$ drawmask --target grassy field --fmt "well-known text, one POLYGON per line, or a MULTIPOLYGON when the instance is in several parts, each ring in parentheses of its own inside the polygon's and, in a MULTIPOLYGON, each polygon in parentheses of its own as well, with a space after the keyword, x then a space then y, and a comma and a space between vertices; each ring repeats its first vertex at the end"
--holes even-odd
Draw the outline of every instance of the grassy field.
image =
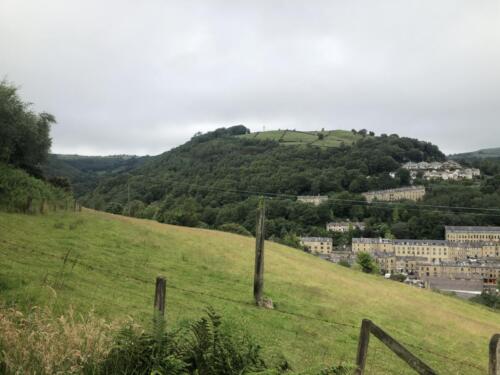
MULTIPOLYGON (((145 323, 151 319, 154 279, 158 274, 168 277, 167 297, 168 325, 174 328, 189 319, 199 317, 207 305, 213 306, 230 325, 249 332, 264 346, 266 355, 284 354, 296 371, 306 371, 334 364, 354 362, 361 318, 370 318, 402 342, 441 374, 487 374, 488 341, 491 335, 500 331, 500 315, 484 307, 433 292, 414 288, 328 263, 305 253, 272 243, 266 243, 265 294, 273 299, 276 310, 257 309, 252 303, 254 239, 221 232, 166 225, 151 221, 128 218, 92 211, 77 213, 56 213, 40 216, 0 213, 0 301, 21 306, 52 304, 56 310, 63 311, 70 305, 82 312, 94 308, 97 314, 110 319, 121 319, 130 316, 145 323)), ((370 343, 367 374, 413 374, 405 364, 373 338, 370 343)))
POLYGON ((240 136, 244 138, 266 140, 274 140, 279 142, 284 145, 289 145, 310 144, 325 147, 337 147, 342 143, 349 145, 361 137, 361 136, 345 130, 309 131, 306 132, 293 130, 278 130, 276 131, 269 131, 252 133, 240 136), (323 138, 320 140, 318 134, 322 134, 323 138))

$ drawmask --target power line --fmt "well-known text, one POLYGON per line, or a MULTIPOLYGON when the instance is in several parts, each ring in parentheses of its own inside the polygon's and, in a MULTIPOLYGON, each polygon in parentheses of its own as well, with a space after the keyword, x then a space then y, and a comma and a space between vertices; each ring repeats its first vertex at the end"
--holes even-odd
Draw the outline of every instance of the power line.
MULTIPOLYGON (((377 207, 390 206, 385 208, 393 209, 393 206, 400 206, 407 210, 423 210, 432 209, 448 210, 452 213, 461 213, 470 215, 491 216, 496 216, 500 217, 500 208, 487 208, 475 207, 455 206, 420 204, 415 204, 404 202, 386 202, 376 201, 368 202, 364 200, 347 199, 339 198, 329 198, 329 200, 337 202, 356 203, 361 206, 379 206, 377 207), (462 212, 464 211, 485 211, 492 212, 494 213, 476 212, 462 212)), ((182 185, 190 187, 194 187, 206 190, 220 191, 225 192, 239 194, 243 194, 251 196, 262 196, 272 198, 281 198, 296 199, 300 196, 284 193, 277 193, 258 191, 221 188, 210 186, 201 185, 196 183, 182 182, 177 182, 172 185, 182 185)), ((441 213, 444 211, 433 211, 437 213, 441 213)))

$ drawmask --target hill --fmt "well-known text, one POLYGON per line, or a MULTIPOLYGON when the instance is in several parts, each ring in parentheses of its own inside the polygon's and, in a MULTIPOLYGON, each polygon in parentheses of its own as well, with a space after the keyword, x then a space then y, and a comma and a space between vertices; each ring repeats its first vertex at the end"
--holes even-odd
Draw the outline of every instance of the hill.
MULTIPOLYGON (((140 167, 102 179, 97 187, 82 198, 83 203, 88 207, 115 213, 154 219, 165 223, 213 228, 219 228, 222 224, 235 223, 242 226, 248 231, 253 231, 255 218, 255 196, 264 192, 279 198, 275 200, 268 232, 270 236, 282 239, 295 234, 319 234, 326 221, 331 220, 334 215, 339 217, 352 216, 363 218, 366 213, 362 207, 328 207, 316 208, 297 203, 296 195, 323 194, 345 199, 362 200, 361 192, 409 185, 409 172, 398 169, 401 163, 410 160, 444 160, 444 156, 437 147, 427 142, 395 135, 379 136, 341 131, 333 131, 324 136, 325 143, 330 137, 344 137, 345 141, 334 147, 319 147, 309 141, 284 146, 276 140, 258 138, 272 136, 274 132, 259 133, 255 139, 243 125, 194 136, 190 141, 174 149, 149 159, 140 167), (388 173, 398 171, 394 179, 388 173)), ((304 139, 312 135, 304 132, 292 132, 304 139)))
POLYGON ((90 156, 55 154, 50 154, 47 161, 43 166, 43 174, 49 178, 56 177, 65 177, 70 180, 75 196, 79 197, 96 188, 100 180, 104 177, 119 173, 124 173, 143 164, 149 158, 146 156, 140 157, 133 155, 90 156))
POLYGON ((482 149, 477 151, 465 153, 454 154, 449 156, 450 159, 459 160, 481 159, 492 158, 500 158, 500 148, 490 148, 486 149, 482 149))
MULTIPOLYGON (((168 225, 92 211, 78 213, 53 213, 40 216, 0 213, 0 254, 2 261, 0 272, 0 301, 25 307, 50 304, 61 312, 71 303, 79 313, 94 308, 97 314, 114 320, 131 316, 146 323, 150 320, 155 276, 162 274, 168 277, 167 296, 168 326, 181 326, 187 319, 200 317, 205 306, 213 305, 232 326, 249 331, 263 344, 266 355, 283 353, 296 371, 316 370, 328 365, 354 362, 361 318, 370 318, 403 343, 442 374, 483 374, 487 372, 487 348, 489 337, 500 329, 500 315, 484 307, 426 290, 414 288, 376 276, 365 274, 326 262, 302 252, 273 243, 266 243, 265 293, 275 301, 276 310, 257 309, 252 303, 252 284, 254 253, 254 239, 221 232, 168 225)), ((370 343, 367 374, 408 374, 413 373, 392 353, 374 339, 370 343)))

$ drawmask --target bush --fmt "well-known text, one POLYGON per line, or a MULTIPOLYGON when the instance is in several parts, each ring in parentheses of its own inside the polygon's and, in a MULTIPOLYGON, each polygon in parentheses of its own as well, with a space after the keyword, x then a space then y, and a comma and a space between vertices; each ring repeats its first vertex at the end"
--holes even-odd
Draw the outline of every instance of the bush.
POLYGON ((246 228, 239 224, 235 223, 229 223, 221 225, 220 225, 218 229, 222 231, 233 233, 246 236, 252 236, 252 233, 247 230, 246 228))
POLYGON ((162 326, 157 324, 152 333, 140 332, 132 327, 127 327, 118 334, 115 345, 102 367, 101 374, 126 374, 147 375, 151 374, 166 375, 186 374, 207 375, 214 375, 223 374, 230 375, 256 373, 270 369, 262 358, 260 347, 246 336, 238 337, 233 335, 223 328, 221 316, 216 313, 213 309, 209 308, 205 316, 191 324, 188 330, 166 333, 162 331, 162 326))
POLYGON ((500 310, 500 295, 498 295, 494 293, 482 292, 481 295, 473 297, 470 300, 477 303, 490 307, 494 309, 500 310))
POLYGON ((39 179, 32 177, 22 170, 11 167, 4 164, 0 164, 0 209, 12 212, 17 212, 32 213, 42 211, 42 207, 44 202, 49 206, 63 208, 71 206, 73 202, 71 195, 60 188, 57 188, 39 179))
POLYGON ((392 274, 390 275, 390 279, 396 281, 400 282, 404 282, 406 280, 406 276, 402 274, 396 273, 398 274, 392 274))
POLYGON ((363 272, 368 273, 378 273, 379 271, 378 266, 370 254, 365 252, 360 252, 357 255, 356 263, 357 262, 361 268, 363 272))
POLYGON ((347 260, 343 259, 339 261, 338 264, 338 265, 349 268, 351 267, 350 263, 347 260))

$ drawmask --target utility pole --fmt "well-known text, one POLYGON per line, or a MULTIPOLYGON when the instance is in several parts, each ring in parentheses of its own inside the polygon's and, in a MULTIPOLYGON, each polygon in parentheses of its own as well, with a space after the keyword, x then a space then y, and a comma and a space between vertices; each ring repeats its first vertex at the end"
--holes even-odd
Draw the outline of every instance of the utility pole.
POLYGON ((265 227, 265 201, 262 196, 259 201, 259 206, 257 212, 256 237, 255 267, 254 280, 254 294, 255 302, 259 307, 262 303, 263 295, 263 287, 264 279, 263 281, 264 271, 264 249, 265 227))

